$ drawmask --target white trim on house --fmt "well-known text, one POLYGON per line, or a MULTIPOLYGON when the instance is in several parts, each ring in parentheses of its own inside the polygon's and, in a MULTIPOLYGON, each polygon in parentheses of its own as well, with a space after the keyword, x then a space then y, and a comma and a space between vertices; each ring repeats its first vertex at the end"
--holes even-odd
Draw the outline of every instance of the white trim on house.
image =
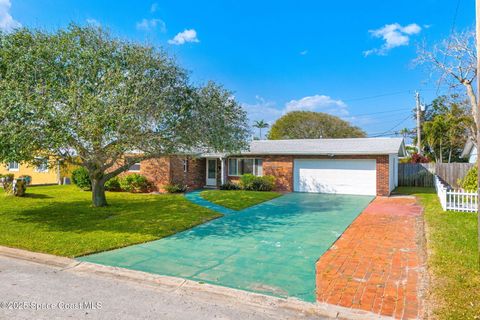
POLYGON ((20 164, 18 162, 14 161, 7 163, 7 167, 8 171, 13 172, 18 172, 20 169, 20 164), (13 166, 10 165, 13 164, 17 164, 13 166))
POLYGON ((206 186, 216 187, 217 185, 217 158, 207 158, 206 161, 206 176, 205 174, 206 180, 206 186), (210 171, 210 161, 215 161, 214 167, 214 171, 210 171), (213 172, 214 174, 214 178, 210 177, 210 173, 213 172))
POLYGON ((248 157, 244 158, 240 157, 231 157, 229 158, 228 159, 228 176, 233 177, 237 177, 250 172, 241 172, 241 167, 240 162, 243 161, 248 160, 252 160, 252 170, 251 174, 255 175, 256 176, 263 176, 263 159, 259 158, 252 158, 248 157), (232 160, 236 163, 235 167, 236 171, 232 173, 231 170, 232 166, 230 165, 232 160))

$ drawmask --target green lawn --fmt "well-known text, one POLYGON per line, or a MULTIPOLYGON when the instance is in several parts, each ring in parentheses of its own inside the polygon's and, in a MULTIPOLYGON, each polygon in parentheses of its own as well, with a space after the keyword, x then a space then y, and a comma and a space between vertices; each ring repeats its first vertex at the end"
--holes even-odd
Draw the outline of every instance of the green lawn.
POLYGON ((0 188, 0 245, 71 257, 102 251, 158 239, 192 227, 222 215, 208 209, 192 204, 181 195, 152 195, 121 193, 106 193, 110 206, 103 208, 94 208, 90 206, 91 193, 82 191, 74 186, 50 186, 46 187, 29 187, 26 198, 6 197, 0 188))
POLYGON ((282 194, 275 192, 253 191, 231 190, 205 190, 207 191, 202 191, 200 195, 205 199, 211 202, 222 206, 228 208, 235 210, 241 210, 252 206, 275 198, 280 196, 282 194))
POLYGON ((428 259, 428 268, 432 276, 430 287, 434 316, 439 319, 480 319, 480 275, 477 248, 477 215, 473 213, 450 212, 444 212, 433 189, 425 188, 399 188, 398 192, 406 194, 414 194, 419 198, 425 209, 424 213, 427 233, 428 259))

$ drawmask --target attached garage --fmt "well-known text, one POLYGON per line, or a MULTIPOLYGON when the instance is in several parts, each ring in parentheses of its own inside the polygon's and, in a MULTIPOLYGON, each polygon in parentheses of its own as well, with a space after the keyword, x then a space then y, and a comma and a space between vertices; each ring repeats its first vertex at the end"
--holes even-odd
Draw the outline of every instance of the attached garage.
POLYGON ((222 170, 224 177, 232 182, 238 180, 240 175, 229 162, 236 163, 242 159, 247 163, 255 163, 261 170, 248 167, 250 173, 261 175, 271 175, 275 177, 275 190, 289 192, 304 192, 342 194, 388 196, 398 184, 398 159, 406 155, 404 142, 402 138, 350 138, 348 139, 304 139, 251 141, 249 150, 238 154, 225 156, 225 164, 222 170))
POLYGON ((294 159, 294 192, 301 192, 329 193, 338 194, 367 195, 377 195, 376 180, 376 160, 372 159, 345 159, 341 160, 311 159, 294 159))

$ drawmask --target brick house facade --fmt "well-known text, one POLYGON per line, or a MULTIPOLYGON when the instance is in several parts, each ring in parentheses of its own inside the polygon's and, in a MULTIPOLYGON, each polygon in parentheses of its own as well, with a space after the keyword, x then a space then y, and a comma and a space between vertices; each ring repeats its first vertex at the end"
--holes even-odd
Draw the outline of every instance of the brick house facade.
MULTIPOLYGON (((271 155, 265 156, 259 155, 257 156, 250 156, 247 158, 257 158, 263 160, 263 175, 273 175, 276 179, 276 191, 291 192, 293 191, 294 159, 331 159, 333 157, 325 156, 298 155, 294 156, 271 155)), ((377 196, 388 196, 390 193, 389 182, 389 155, 367 155, 363 156, 357 155, 343 155, 341 156, 335 156, 333 159, 343 160, 358 159, 371 159, 376 160, 376 172, 377 196)), ((227 175, 228 180, 233 181, 239 180, 237 176, 232 177, 227 175)), ((227 162, 227 173, 228 171, 228 160, 227 162)))
MULTIPOLYGON (((353 169, 358 162, 349 160, 369 160, 369 180, 363 179, 364 176, 357 177, 356 191, 363 190, 362 181, 369 181, 369 195, 388 196, 398 183, 398 157, 405 154, 403 140, 393 139, 325 139, 309 140, 255 141, 251 143, 251 151, 232 157, 222 154, 201 154, 193 156, 172 156, 146 160, 140 163, 138 170, 134 171, 128 171, 124 174, 136 172, 146 176, 157 191, 164 191, 164 186, 168 184, 176 184, 185 185, 191 190, 205 187, 208 179, 210 187, 217 187, 228 181, 239 181, 239 168, 232 171, 237 171, 235 175, 229 175, 229 159, 239 159, 231 165, 246 165, 248 159, 249 172, 260 175, 273 175, 276 179, 275 191, 291 192, 298 188, 294 186, 296 177, 295 171, 301 169, 295 167, 296 160, 331 160, 330 163, 342 160, 348 163, 346 168, 352 172, 359 169, 353 169), (328 152, 321 150, 322 154, 312 154, 315 148, 322 145, 325 140, 328 145, 328 152), (349 154, 340 149, 343 153, 342 155, 329 150, 342 148, 358 152, 354 154, 349 154), (311 152, 305 154, 297 152, 293 155, 287 153, 297 150, 302 143, 304 143, 303 150, 311 152), (210 169, 211 178, 207 179, 209 163, 215 166, 215 176, 210 169), (359 152, 356 148, 364 150, 367 146, 374 154, 359 152), (266 150, 266 153, 254 152, 259 150, 266 150)), ((334 174, 333 183, 355 184, 345 176, 339 178, 334 174)), ((319 181, 325 181, 322 177, 319 181)))
POLYGON ((142 161, 139 166, 139 170, 129 170, 122 174, 124 175, 136 173, 143 175, 152 183, 154 190, 162 192, 165 185, 174 184, 186 185, 190 190, 202 188, 205 184, 205 177, 206 159, 202 158, 175 156, 169 156, 167 157, 156 158, 142 161))

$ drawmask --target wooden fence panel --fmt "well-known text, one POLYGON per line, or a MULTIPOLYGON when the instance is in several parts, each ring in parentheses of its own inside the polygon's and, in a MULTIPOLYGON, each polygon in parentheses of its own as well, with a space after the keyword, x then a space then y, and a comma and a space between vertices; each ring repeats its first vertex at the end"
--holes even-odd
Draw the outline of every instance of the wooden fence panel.
POLYGON ((435 164, 399 164, 398 172, 399 186, 427 187, 434 187, 435 164))
POLYGON ((437 176, 438 176, 449 185, 454 188, 460 188, 458 181, 464 177, 470 168, 474 167, 474 164, 466 163, 436 163, 435 166, 435 172, 437 176))
POLYGON ((399 186, 409 186, 430 187, 434 187, 434 175, 436 175, 453 188, 459 188, 458 181, 464 177, 468 171, 474 164, 466 163, 440 163, 414 164, 408 163, 406 164, 399 164, 398 176, 399 180, 399 186))

